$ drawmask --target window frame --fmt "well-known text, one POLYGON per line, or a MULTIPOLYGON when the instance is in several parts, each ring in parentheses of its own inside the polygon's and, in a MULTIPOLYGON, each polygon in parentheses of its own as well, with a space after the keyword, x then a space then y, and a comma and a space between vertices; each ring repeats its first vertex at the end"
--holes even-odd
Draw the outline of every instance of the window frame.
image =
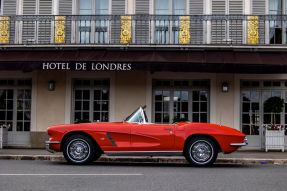
MULTIPOLYGON (((97 22, 103 22, 100 20, 98 21, 91 18, 91 19, 87 21, 83 21, 84 22, 88 22, 90 26, 81 26, 84 27, 90 27, 90 31, 89 32, 85 32, 88 37, 88 41, 85 36, 83 42, 82 41, 81 32, 80 34, 81 23, 82 21, 77 21, 75 25, 76 25, 75 29, 76 33, 75 32, 76 37, 75 39, 77 43, 84 44, 109 44, 110 40, 110 32, 111 34, 110 25, 110 21, 108 20, 109 21, 104 20, 104 25, 97 26, 97 22), (102 38, 97 38, 97 36, 100 37, 102 35, 96 33, 103 33, 103 34, 102 38), (98 27, 100 31, 96 31, 98 27), (103 31, 105 32, 101 32, 101 27, 103 31)), ((86 16, 93 15, 103 15, 103 16, 112 14, 111 13, 112 5, 112 0, 102 0, 104 1, 108 1, 108 9, 107 14, 96 14, 96 1, 99 1, 97 0, 91 0, 91 4, 92 8, 91 10, 91 14, 89 14, 86 16)), ((80 1, 82 0, 77 0, 75 4, 74 3, 75 11, 76 15, 77 15, 81 16, 80 11, 80 1)))
MULTIPOLYGON (((169 124, 173 122, 173 118, 175 113, 184 113, 181 111, 176 111, 178 112, 173 111, 175 101, 173 99, 175 90, 176 91, 187 91, 188 93, 188 120, 193 122, 193 114, 199 114, 199 120, 201 117, 201 113, 206 113, 207 117, 207 121, 205 122, 210 122, 210 93, 211 83, 210 85, 210 80, 202 79, 195 79, 193 80, 179 80, 181 81, 188 81, 190 85, 183 87, 184 86, 178 87, 172 85, 168 86, 158 86, 152 85, 152 115, 151 122, 156 124, 155 120, 155 116, 156 112, 155 107, 156 100, 155 99, 155 92, 158 91, 167 91, 169 92, 170 100, 168 101, 169 109, 168 107, 169 121, 168 125, 169 124), (207 96, 207 101, 203 101, 207 103, 207 110, 208 111, 204 112, 200 109, 200 103, 199 106, 199 111, 194 112, 193 110, 193 106, 194 102, 201 103, 201 101, 202 100, 195 101, 193 98, 193 92, 195 91, 206 91, 208 95, 207 96), (205 81, 209 83, 208 84, 207 86, 194 86, 190 84, 199 81, 201 82, 205 81)), ((171 83, 173 83, 178 80, 152 79, 154 80, 152 81, 168 81, 171 83)), ((167 112, 159 112, 163 114, 167 112)), ((162 124, 166 124, 167 123, 161 122, 162 124)))
MULTIPOLYGON (((267 37, 268 42, 266 43, 271 44, 286 44, 287 42, 287 23, 281 20, 282 21, 278 20, 280 21, 268 21, 268 23, 266 27, 268 27, 268 34, 267 32, 268 38, 267 37), (276 39, 279 37, 276 38, 276 30, 281 30, 281 32, 279 34, 281 35, 281 39, 280 38, 278 39, 282 41, 280 42, 279 43, 276 39), (276 23, 280 22, 281 27, 276 27, 276 23), (271 34, 271 29, 275 30, 274 31, 273 38, 271 34), (271 28, 271 24, 272 22, 274 26, 272 27, 271 28), (274 38, 273 40, 271 39, 274 38)), ((279 0, 281 3, 281 10, 279 10, 277 14, 271 14, 274 15, 283 15, 287 13, 287 0, 279 0), (279 13, 281 14, 278 14, 279 13)), ((266 10, 268 15, 270 15, 271 10, 270 9, 270 5, 271 1, 270 0, 266 0, 266 4, 268 8, 266 10)))
MULTIPOLYGON (((260 96, 259 105, 260 103, 263 108, 263 103, 262 92, 270 91, 271 92, 277 91, 281 93, 280 97, 284 99, 284 105, 283 110, 280 114, 281 118, 281 125, 283 125, 286 130, 285 132, 285 136, 287 136, 287 100, 284 98, 287 98, 287 81, 283 79, 255 79, 257 80, 251 79, 252 80, 246 79, 241 79, 240 82, 240 131, 243 131, 243 125, 247 124, 243 122, 243 114, 247 114, 247 112, 243 112, 243 98, 242 94, 245 90, 247 92, 258 91, 261 97, 260 96), (264 82, 268 82, 272 83, 276 82, 280 82, 280 86, 264 86, 264 82), (250 85, 253 81, 254 82, 259 82, 259 85, 253 86, 251 85, 245 86, 244 87, 243 82, 249 82, 250 85)), ((260 117, 259 121, 259 125, 264 124, 263 119, 264 121, 264 115, 263 117, 264 110, 262 107, 259 113, 259 117, 260 117)), ((262 129, 260 129, 260 131, 259 135, 254 135, 257 136, 262 136, 262 129)), ((267 114, 269 113, 264 113, 267 114)))
MULTIPOLYGON (((72 80, 72 97, 71 102, 72 100, 71 109, 71 121, 72 123, 76 123, 75 116, 75 112, 80 112, 82 116, 83 114, 83 108, 79 109, 81 110, 76 110, 75 106, 76 100, 80 101, 77 99, 75 94, 77 89, 78 90, 88 90, 89 92, 89 117, 89 121, 92 122, 97 122, 93 120, 94 118, 94 113, 96 112, 94 109, 94 102, 97 101, 107 101, 107 100, 102 100, 104 99, 98 100, 94 99, 94 91, 97 90, 102 90, 107 89, 108 91, 108 107, 108 111, 103 111, 101 107, 101 111, 96 111, 101 113, 101 118, 103 112, 108 112, 108 118, 107 122, 111 121, 111 80, 108 78, 91 79, 79 78, 75 78, 73 79, 72 80), (76 80, 83 81, 89 81, 91 85, 82 85, 76 86, 75 83, 76 80), (110 85, 95 85, 95 81, 108 81, 110 85)), ((83 104, 83 99, 81 99, 81 104, 83 104)), ((79 121, 83 120, 85 119, 79 119, 79 121)))
MULTIPOLYGON (((172 21, 168 19, 167 20, 163 19, 155 19, 155 21, 152 21, 152 28, 154 32, 152 34, 153 36, 152 41, 157 44, 179 44, 178 41, 178 35, 179 27, 174 26, 179 24, 179 22, 177 21, 172 21)), ((168 2, 168 11, 166 15, 174 15, 174 1, 176 0, 167 0, 168 2)), ((189 4, 189 0, 183 0, 184 4, 183 8, 184 12, 182 15, 186 15, 189 13, 188 8, 189 4)), ((153 0, 152 13, 154 15, 164 15, 166 14, 156 14, 157 7, 156 6, 156 1, 158 0, 153 0)))
MULTIPOLYGON (((5 80, 13 81, 13 85, 8 85, 10 84, 4 85, 0 85, 0 90, 5 90, 3 91, 12 90, 13 92, 13 96, 12 100, 13 104, 12 115, 12 120, 8 120, 12 122, 12 126, 10 131, 9 129, 9 132, 31 132, 32 130, 32 126, 33 118, 32 114, 33 104, 33 87, 32 89, 33 84, 33 80, 30 78, 24 78, 22 79, 0 79, 2 82, 2 80, 7 81, 5 80), (27 111, 25 108, 22 108, 23 119, 19 120, 17 114, 18 110, 17 105, 19 100, 26 101, 30 101, 30 107, 27 111), (30 92, 30 98, 28 99, 24 98, 23 100, 22 96, 20 100, 18 97, 18 92, 22 90, 27 91, 29 90, 30 92), (25 131, 25 127, 23 126, 21 131, 18 131, 17 128, 17 123, 20 122, 24 125, 25 122, 29 122, 30 123, 28 131, 25 131), (26 111, 30 112, 30 119, 25 121, 24 114, 26 111), (30 85, 25 84, 23 85, 18 84, 19 81, 25 81, 23 82, 29 81, 30 85)), ((2 120, 0 121, 5 121, 6 124, 7 122, 7 118, 4 119, 6 120, 2 120)), ((5 113, 10 109, 5 108, 5 113)))

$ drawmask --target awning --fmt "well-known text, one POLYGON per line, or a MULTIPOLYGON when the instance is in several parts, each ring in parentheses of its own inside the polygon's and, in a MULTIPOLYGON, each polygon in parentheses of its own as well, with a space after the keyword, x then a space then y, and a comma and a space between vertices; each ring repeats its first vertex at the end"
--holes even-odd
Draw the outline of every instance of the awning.
POLYGON ((239 50, 229 49, 231 50, 218 50, 214 49, 210 50, 163 50, 153 49, 149 50, 131 49, 56 49, 49 48, 45 49, 20 49, 16 50, 10 49, 0 51, 0 70, 42 70, 43 63, 52 62, 69 62, 72 67, 78 62, 85 62, 89 65, 93 63, 127 63, 132 64, 132 70, 164 71, 187 72, 208 72, 231 73, 287 73, 287 55, 285 51, 261 51, 239 50))

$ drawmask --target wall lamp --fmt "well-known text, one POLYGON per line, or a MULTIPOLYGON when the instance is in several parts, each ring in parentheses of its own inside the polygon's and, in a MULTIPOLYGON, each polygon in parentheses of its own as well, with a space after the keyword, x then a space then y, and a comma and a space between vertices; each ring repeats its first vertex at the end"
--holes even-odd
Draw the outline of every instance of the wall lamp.
POLYGON ((56 82, 52 80, 51 79, 48 83, 48 91, 54 91, 55 89, 56 82))
POLYGON ((222 91, 223 93, 227 93, 229 90, 229 86, 228 82, 223 82, 222 85, 222 91))

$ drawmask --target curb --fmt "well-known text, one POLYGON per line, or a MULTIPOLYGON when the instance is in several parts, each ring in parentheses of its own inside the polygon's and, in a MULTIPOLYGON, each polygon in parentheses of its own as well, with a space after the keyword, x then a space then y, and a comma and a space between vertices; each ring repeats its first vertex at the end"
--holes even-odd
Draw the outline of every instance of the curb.
MULTIPOLYGON (((130 163, 148 163, 171 164, 169 163, 178 164, 188 164, 188 162, 182 157, 115 157, 103 156, 98 160, 96 161, 101 162, 111 162, 117 163, 115 162, 130 163)), ((228 164, 249 165, 287 165, 287 159, 268 159, 248 158, 219 158, 216 160, 216 164, 228 164)), ((0 160, 29 160, 52 161, 56 161, 61 162, 65 161, 64 157, 61 155, 0 155, 0 160)))

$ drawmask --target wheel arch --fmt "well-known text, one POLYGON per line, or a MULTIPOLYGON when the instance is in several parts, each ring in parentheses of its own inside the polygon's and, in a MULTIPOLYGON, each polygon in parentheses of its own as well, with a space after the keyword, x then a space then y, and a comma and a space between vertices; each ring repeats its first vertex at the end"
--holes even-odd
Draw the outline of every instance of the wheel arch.
POLYGON ((73 131, 66 133, 63 137, 61 141, 60 147, 60 151, 63 151, 63 147, 66 140, 70 137, 74 135, 83 135, 91 139, 95 146, 103 153, 103 152, 96 140, 89 134, 85 132, 81 131, 73 131))
POLYGON ((198 137, 205 137, 211 139, 216 145, 218 149, 218 152, 222 152, 222 151, 221 147, 219 143, 216 139, 216 137, 215 139, 212 135, 204 134, 193 134, 189 136, 188 137, 185 141, 184 144, 183 152, 185 152, 187 146, 191 139, 198 137))

